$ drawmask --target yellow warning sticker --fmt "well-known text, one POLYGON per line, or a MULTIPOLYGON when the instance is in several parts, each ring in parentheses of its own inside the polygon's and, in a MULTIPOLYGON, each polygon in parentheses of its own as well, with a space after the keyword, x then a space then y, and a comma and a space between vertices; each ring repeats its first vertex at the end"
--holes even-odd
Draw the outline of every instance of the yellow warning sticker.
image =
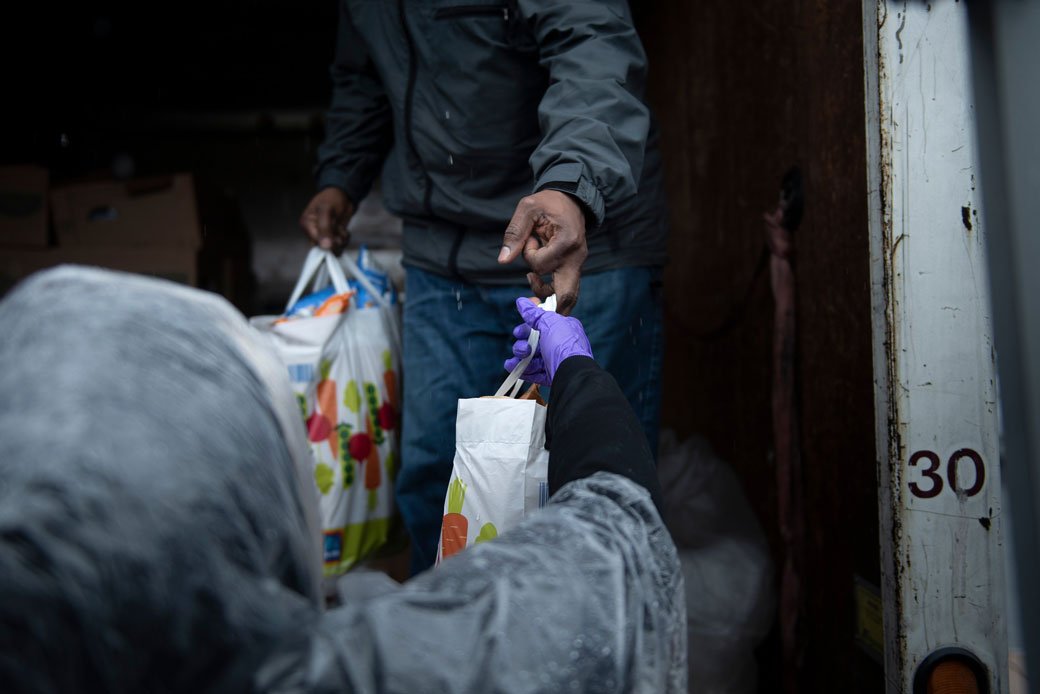
POLYGON ((877 587, 856 575, 855 580, 856 627, 856 642, 861 648, 880 662, 883 658, 884 646, 883 609, 880 591, 877 587))

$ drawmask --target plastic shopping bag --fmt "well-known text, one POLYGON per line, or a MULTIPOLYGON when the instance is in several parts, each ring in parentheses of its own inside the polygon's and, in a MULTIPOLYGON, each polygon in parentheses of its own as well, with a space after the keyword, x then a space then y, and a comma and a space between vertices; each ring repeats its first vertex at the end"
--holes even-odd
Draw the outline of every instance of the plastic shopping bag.
MULTIPOLYGON (((519 377, 529 364, 537 345, 538 331, 532 331, 529 341, 533 353, 518 364, 494 396, 459 400, 456 427, 456 450, 451 477, 445 501, 440 542, 438 546, 437 563, 469 546, 492 539, 516 525, 527 515, 545 504, 548 498, 548 452, 545 448, 545 427, 546 407, 535 386, 518 398, 523 382, 519 377)), ((555 310, 555 296, 541 305, 544 310, 555 310)))
POLYGON ((714 452, 708 440, 696 435, 679 444, 673 431, 663 430, 659 449, 658 472, 667 511, 665 521, 678 549, 686 591, 688 660, 690 691, 707 694, 751 694, 758 691, 755 650, 772 627, 777 603, 774 567, 766 537, 733 469, 714 452))
POLYGON ((370 276, 345 255, 338 261, 330 252, 312 248, 283 316, 262 316, 251 319, 251 324, 268 339, 288 370, 307 431, 313 458, 313 479, 319 494, 319 511, 324 537, 324 571, 326 578, 340 575, 384 545, 388 540, 395 511, 392 487, 399 460, 399 387, 400 332, 398 308, 390 303, 390 293, 378 290, 370 276), (332 287, 321 287, 309 297, 303 297, 304 288, 316 276, 329 278, 332 287), (358 306, 357 297, 362 289, 367 295, 366 305, 358 306))

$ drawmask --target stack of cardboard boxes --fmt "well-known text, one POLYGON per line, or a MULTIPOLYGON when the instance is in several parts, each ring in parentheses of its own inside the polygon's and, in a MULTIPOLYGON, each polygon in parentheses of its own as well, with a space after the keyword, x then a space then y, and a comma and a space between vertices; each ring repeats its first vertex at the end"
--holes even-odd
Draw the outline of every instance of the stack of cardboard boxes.
POLYGON ((46 168, 31 166, 0 167, 0 294, 25 276, 43 268, 65 263, 91 265, 161 277, 193 286, 198 284, 198 254, 202 241, 192 176, 184 174, 129 181, 110 181, 86 182, 51 188, 46 168))

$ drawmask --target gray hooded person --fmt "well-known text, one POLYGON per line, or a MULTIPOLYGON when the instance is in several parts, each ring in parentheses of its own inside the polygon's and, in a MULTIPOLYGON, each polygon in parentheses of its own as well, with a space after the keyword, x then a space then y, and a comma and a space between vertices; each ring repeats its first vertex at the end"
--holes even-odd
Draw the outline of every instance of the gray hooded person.
MULTIPOLYGON (((464 552, 400 586, 381 574, 351 574, 340 583, 344 605, 325 611, 320 594, 321 558, 305 434, 284 370, 231 305, 213 295, 153 279, 93 269, 66 267, 37 274, 17 287, 0 303, 0 607, 0 692, 493 691, 685 692, 685 607, 677 554, 648 489, 609 465, 561 477, 548 506, 508 533, 464 552)), ((580 430, 582 413, 556 408, 580 430)), ((565 449, 565 426, 555 436, 565 449)))

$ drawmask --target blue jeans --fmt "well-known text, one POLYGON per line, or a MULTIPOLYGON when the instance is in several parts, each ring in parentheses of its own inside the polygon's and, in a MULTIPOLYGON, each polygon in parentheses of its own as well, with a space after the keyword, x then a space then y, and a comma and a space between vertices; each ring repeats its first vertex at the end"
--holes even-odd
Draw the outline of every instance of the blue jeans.
MULTIPOLYGON (((408 268, 403 319, 403 407, 401 468, 396 484, 396 499, 412 540, 412 574, 425 570, 435 561, 446 490, 451 474, 454 454, 457 399, 493 394, 507 375, 502 363, 512 354, 512 329, 521 322, 515 307, 516 297, 532 295, 527 285, 490 287, 469 284, 408 268)), ((572 315, 582 320, 596 361, 614 376, 644 426, 651 449, 656 452, 660 409, 662 336, 661 268, 627 268, 581 276, 580 298, 572 315)))

